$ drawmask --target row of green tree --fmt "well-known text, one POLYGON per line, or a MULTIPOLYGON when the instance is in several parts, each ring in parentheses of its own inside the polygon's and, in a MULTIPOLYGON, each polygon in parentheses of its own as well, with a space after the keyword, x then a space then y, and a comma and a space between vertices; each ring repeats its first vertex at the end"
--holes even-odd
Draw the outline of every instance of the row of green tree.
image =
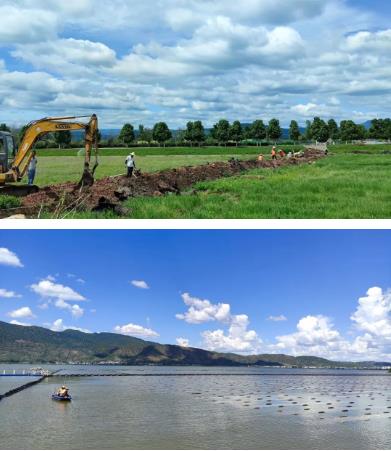
MULTIPOLYGON (((245 140, 251 140, 259 144, 265 140, 276 142, 282 138, 283 132, 278 119, 271 119, 267 125, 261 120, 257 120, 250 124, 242 125, 240 121, 235 121, 231 124, 226 119, 222 119, 212 127, 208 135, 201 121, 187 122, 185 130, 179 131, 176 137, 177 141, 188 143, 192 145, 202 145, 210 139, 221 145, 226 145, 230 141, 237 145, 245 140)), ((369 130, 363 124, 357 124, 351 120, 342 120, 339 125, 333 118, 327 122, 316 116, 312 121, 307 121, 305 130, 299 128, 298 121, 292 120, 289 127, 289 139, 295 142, 304 141, 311 141, 324 142, 337 140, 346 142, 371 138, 372 139, 391 140, 391 119, 374 119, 369 130)), ((138 132, 137 142, 149 143, 153 140, 162 145, 173 137, 166 123, 160 122, 150 130, 141 125, 138 132)), ((125 124, 119 136, 119 140, 128 146, 132 144, 137 140, 132 124, 125 124)))
MULTIPOLYGON (((230 143, 238 144, 244 141, 251 141, 259 146, 263 141, 276 142, 282 138, 283 132, 278 119, 273 118, 266 124, 261 120, 256 120, 250 124, 243 124, 239 121, 234 121, 231 125, 227 119, 222 119, 215 124, 210 131, 206 131, 201 121, 188 122, 185 129, 177 131, 174 137, 166 122, 158 122, 151 129, 139 124, 137 132, 132 124, 126 122, 117 138, 111 138, 102 143, 106 145, 121 145, 130 146, 135 143, 144 144, 158 143, 162 145, 179 143, 189 145, 196 145, 213 144, 226 145, 230 143)), ((289 137, 292 142, 309 141, 326 142, 330 140, 347 142, 366 139, 391 140, 391 119, 374 119, 369 129, 362 125, 350 120, 341 121, 339 125, 334 119, 326 121, 316 116, 312 121, 306 121, 306 129, 301 129, 296 121, 292 120, 289 127, 289 137)), ((72 140, 72 134, 68 130, 49 134, 39 143, 37 147, 44 147, 55 145, 62 148, 71 146, 72 140)), ((27 127, 26 125, 17 131, 16 138, 20 141, 27 127)), ((11 131, 7 124, 0 124, 0 130, 11 131)), ((99 142, 101 137, 99 132, 99 142)))

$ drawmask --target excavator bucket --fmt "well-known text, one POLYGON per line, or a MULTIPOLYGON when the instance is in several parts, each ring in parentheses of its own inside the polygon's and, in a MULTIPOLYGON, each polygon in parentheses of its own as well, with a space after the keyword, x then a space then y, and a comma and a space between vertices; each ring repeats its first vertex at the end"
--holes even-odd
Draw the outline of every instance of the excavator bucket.
POLYGON ((91 187, 94 183, 94 174, 96 169, 98 165, 96 162, 94 166, 91 171, 88 164, 86 164, 81 178, 78 184, 78 188, 83 189, 81 188, 87 187, 91 187))
POLYGON ((94 182, 94 178, 91 173, 89 169, 84 169, 82 176, 78 184, 78 188, 88 187, 92 186, 94 182))

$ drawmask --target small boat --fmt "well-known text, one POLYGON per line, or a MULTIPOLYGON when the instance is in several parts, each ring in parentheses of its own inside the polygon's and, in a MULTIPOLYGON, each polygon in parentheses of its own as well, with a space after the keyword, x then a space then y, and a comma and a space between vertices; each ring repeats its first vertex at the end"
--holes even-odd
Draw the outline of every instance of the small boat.
POLYGON ((72 398, 70 395, 65 396, 61 396, 57 394, 52 394, 52 400, 58 401, 62 401, 69 402, 73 399, 72 398))

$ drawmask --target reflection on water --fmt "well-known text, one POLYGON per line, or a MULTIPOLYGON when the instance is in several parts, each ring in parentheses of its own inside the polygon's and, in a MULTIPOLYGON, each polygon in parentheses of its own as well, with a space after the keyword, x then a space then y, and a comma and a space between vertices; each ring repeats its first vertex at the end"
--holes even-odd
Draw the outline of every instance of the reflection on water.
POLYGON ((94 377, 84 378, 62 377, 48 380, 0 402, 0 448, 143 449, 235 448, 244 449, 391 449, 391 376, 381 372, 358 372, 237 368, 169 368, 147 367, 126 368, 68 367, 64 373, 125 371, 140 374, 140 377, 94 377), (73 399, 72 403, 53 402, 49 395, 63 382, 70 386, 73 399), (142 377, 143 373, 197 373, 247 374, 242 376, 233 375, 219 376, 170 376, 142 377))

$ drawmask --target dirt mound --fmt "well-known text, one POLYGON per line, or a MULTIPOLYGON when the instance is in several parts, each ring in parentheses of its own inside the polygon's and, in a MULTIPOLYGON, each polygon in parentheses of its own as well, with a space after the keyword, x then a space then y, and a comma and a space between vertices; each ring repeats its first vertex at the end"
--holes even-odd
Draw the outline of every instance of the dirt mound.
POLYGON ((275 161, 240 160, 232 159, 227 162, 216 162, 194 167, 190 166, 144 174, 138 173, 136 177, 130 178, 124 176, 108 177, 96 181, 93 186, 80 190, 74 183, 66 183, 44 187, 39 192, 23 197, 21 210, 30 215, 38 213, 42 209, 49 210, 55 213, 64 213, 76 210, 83 210, 96 211, 110 208, 121 212, 121 202, 131 197, 150 196, 160 196, 170 193, 180 194, 184 190, 199 182, 232 176, 256 168, 275 168, 312 162, 324 156, 324 152, 310 149, 306 151, 300 156, 275 160, 275 161))

